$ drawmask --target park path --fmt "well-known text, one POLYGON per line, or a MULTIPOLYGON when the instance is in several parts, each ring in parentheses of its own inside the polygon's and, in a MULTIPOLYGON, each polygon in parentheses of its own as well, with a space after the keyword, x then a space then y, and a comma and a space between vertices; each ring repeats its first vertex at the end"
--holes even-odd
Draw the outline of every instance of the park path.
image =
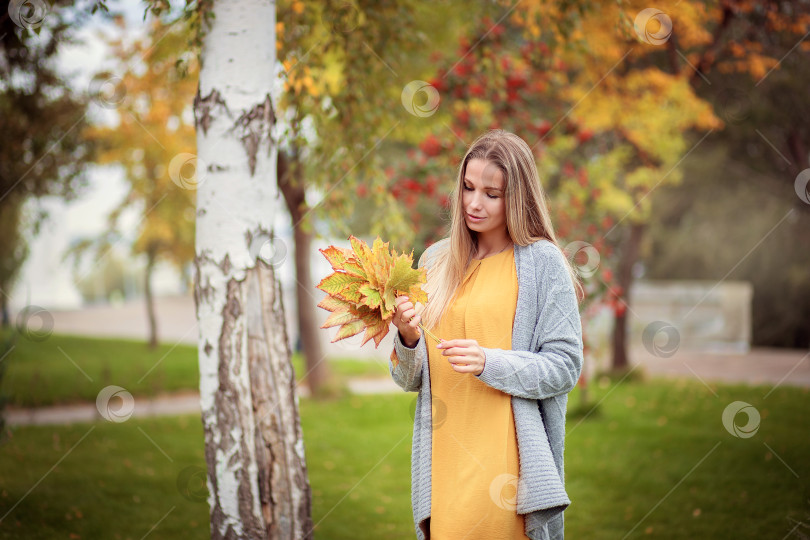
MULTIPOLYGON (((716 354, 681 351, 669 358, 656 357, 643 350, 633 349, 631 353, 634 369, 641 367, 649 377, 696 379, 707 385, 714 383, 739 383, 752 385, 810 387, 810 352, 799 350, 769 349, 753 349, 747 353, 731 354, 716 354)), ((40 425, 91 422, 102 419, 93 403, 29 409, 7 408, 5 415, 9 425, 40 425)), ((137 400, 132 416, 139 417, 200 413, 199 393, 189 391, 143 400, 137 400)), ((373 378, 350 378, 347 383, 350 391, 355 394, 377 394, 403 391, 388 377, 373 378)), ((297 390, 299 397, 306 397, 308 393, 306 386, 299 384, 297 390)))
MULTIPOLYGON (((8 408, 4 414, 9 425, 42 425, 67 424, 103 420, 94 403, 67 405, 32 408, 8 408)), ((199 393, 192 391, 185 391, 147 399, 136 399, 132 417, 143 417, 200 413, 200 400, 199 393)), ((347 380, 351 394, 375 394, 402 391, 390 378, 356 378, 347 380)), ((307 397, 309 393, 306 386, 299 384, 297 388, 298 397, 307 397)))
POLYGON ((702 351, 679 350, 669 358, 655 357, 643 348, 632 348, 630 354, 633 364, 642 367, 649 376, 666 378, 685 377, 699 380, 707 384, 713 382, 735 384, 778 386, 783 385, 810 388, 810 351, 798 349, 753 348, 746 352, 715 353, 702 351))

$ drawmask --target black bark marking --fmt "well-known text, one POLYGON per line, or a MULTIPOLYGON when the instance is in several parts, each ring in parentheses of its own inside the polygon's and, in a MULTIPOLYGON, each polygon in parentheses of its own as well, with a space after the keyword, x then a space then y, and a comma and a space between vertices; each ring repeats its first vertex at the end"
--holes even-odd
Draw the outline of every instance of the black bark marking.
POLYGON ((207 134, 211 122, 212 112, 216 107, 220 107, 230 116, 225 102, 221 97, 220 93, 214 88, 207 97, 201 97, 199 87, 194 100, 193 108, 195 117, 195 128, 198 129, 202 128, 204 134, 207 134))
POLYGON ((256 158, 259 149, 262 142, 271 140, 270 134, 276 119, 272 105, 272 101, 270 95, 266 94, 264 101, 256 105, 251 109, 243 113, 236 121, 234 127, 237 131, 247 153, 251 177, 255 174, 256 158))
POLYGON ((219 266, 224 275, 229 275, 232 267, 228 254, 226 254, 219 266))
POLYGON ((214 262, 210 257, 207 251, 196 255, 193 262, 194 266, 194 292, 195 308, 198 313, 199 307, 204 300, 206 303, 210 302, 211 295, 213 294, 213 288, 208 280, 203 285, 202 280, 201 266, 204 262, 214 262))

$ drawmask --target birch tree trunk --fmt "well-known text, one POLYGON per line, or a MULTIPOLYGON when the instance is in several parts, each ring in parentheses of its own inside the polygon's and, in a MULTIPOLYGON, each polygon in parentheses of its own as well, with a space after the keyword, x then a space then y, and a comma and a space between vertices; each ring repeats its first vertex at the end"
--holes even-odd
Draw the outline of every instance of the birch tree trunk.
POLYGON ((283 539, 312 538, 311 501, 295 385, 279 285, 273 267, 283 261, 268 253, 287 253, 278 248, 272 229, 273 217, 280 208, 276 182, 276 147, 271 135, 274 118, 270 93, 274 78, 275 50, 275 4, 264 0, 214 0, 209 4, 214 16, 203 37, 199 91, 194 103, 198 150, 196 165, 197 210, 195 272, 195 300, 200 330, 199 354, 202 419, 204 429, 212 539, 283 539))

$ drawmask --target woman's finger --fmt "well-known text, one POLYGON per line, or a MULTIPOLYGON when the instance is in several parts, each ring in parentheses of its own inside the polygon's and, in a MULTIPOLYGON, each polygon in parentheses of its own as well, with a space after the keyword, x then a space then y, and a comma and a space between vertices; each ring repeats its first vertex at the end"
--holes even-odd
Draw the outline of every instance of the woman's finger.
POLYGON ((473 373, 477 370, 475 366, 467 365, 459 365, 457 364, 453 366, 453 369, 460 373, 473 373))
POLYGON ((463 363, 467 363, 471 361, 473 357, 469 355, 459 353, 457 354, 448 355, 448 360, 455 363, 461 362, 463 363))
POLYGON ((451 340, 444 340, 439 344, 439 348, 446 349, 454 347, 463 346, 467 344, 466 341, 475 341, 473 340, 453 339, 451 340))

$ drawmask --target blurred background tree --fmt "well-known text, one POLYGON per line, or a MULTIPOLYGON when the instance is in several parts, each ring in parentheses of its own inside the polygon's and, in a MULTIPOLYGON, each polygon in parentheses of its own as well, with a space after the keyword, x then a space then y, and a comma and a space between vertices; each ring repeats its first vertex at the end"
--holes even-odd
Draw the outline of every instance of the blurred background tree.
MULTIPOLYGON (((755 292, 752 303, 752 341, 755 346, 807 348, 810 344, 810 243, 810 206, 797 196, 794 184, 798 174, 810 166, 810 127, 805 120, 810 114, 806 85, 810 78, 810 6, 804 2, 721 2, 713 5, 712 47, 682 52, 696 70, 682 62, 681 69, 691 73, 691 82, 701 97, 711 102, 725 124, 724 129, 697 150, 685 166, 685 179, 681 185, 665 187, 654 202, 657 219, 651 225, 651 237, 644 247, 642 258, 648 278, 667 279, 745 280, 752 284, 755 292)), ((671 56, 679 52, 677 31, 666 45, 671 56)))
POLYGON ((72 200, 86 183, 86 166, 93 159, 93 144, 81 136, 88 122, 86 117, 88 98, 63 77, 57 67, 56 58, 63 46, 76 42, 76 32, 87 20, 89 12, 72 8, 72 2, 58 0, 49 4, 47 16, 38 6, 6 2, 0 20, 0 137, 0 235, 0 308, 3 326, 9 325, 8 303, 11 287, 28 254, 27 239, 36 234, 48 214, 42 208, 36 209, 28 205, 29 201, 52 195, 72 200))
POLYGON ((9 327, 11 318, 8 307, 8 301, 5 291, 9 289, 16 279, 29 252, 29 248, 26 239, 26 234, 31 228, 23 221, 22 208, 23 199, 11 199, 4 204, 0 203, 0 230, 4 236, 0 246, 0 290, 4 290, 0 304, 0 316, 3 328, 9 327))
POLYGON ((329 375, 328 365, 323 361, 316 303, 310 265, 311 244, 316 234, 346 238, 350 235, 381 236, 402 250, 413 248, 408 213, 391 194, 388 179, 383 173, 386 158, 382 150, 408 128, 406 112, 399 107, 399 96, 410 75, 424 62, 423 48, 428 43, 441 46, 461 26, 461 2, 429 5, 412 0, 394 3, 367 0, 355 2, 303 2, 299 0, 278 3, 278 55, 285 69, 281 117, 286 128, 279 154, 279 185, 291 217, 295 242, 296 288, 298 323, 310 390, 315 395, 329 375), (443 22, 451 20, 450 31, 432 31, 439 11, 443 22), (357 194, 366 194, 362 205, 357 205, 357 194), (362 224, 352 218, 362 214, 362 224), (393 20, 397 31, 390 31, 393 20))
MULTIPOLYGON (((118 37, 107 44, 118 62, 117 69, 97 73, 94 78, 95 101, 115 113, 112 122, 101 122, 86 129, 84 135, 98 147, 97 164, 119 164, 124 170, 129 189, 125 197, 108 215, 109 227, 101 237, 78 242, 68 254, 78 260, 85 252, 92 251, 94 260, 101 261, 107 256, 113 238, 120 235, 120 218, 125 209, 136 208, 140 216, 132 248, 133 255, 146 257, 143 288, 149 324, 149 347, 156 348, 159 342, 152 284, 153 269, 158 262, 167 261, 181 271, 194 258, 195 189, 188 189, 189 175, 193 175, 196 150, 194 122, 191 106, 196 89, 197 65, 195 55, 183 53, 189 40, 189 29, 181 22, 165 26, 157 19, 151 19, 148 35, 129 44, 118 37)), ((126 35, 122 17, 117 19, 122 35, 126 35)))
MULTIPOLYGON (((446 234, 446 206, 458 160, 473 137, 489 128, 502 127, 518 133, 534 147, 559 234, 566 242, 583 241, 596 249, 601 270, 593 273, 579 247, 570 254, 584 271, 590 303, 605 303, 613 308, 615 318, 612 363, 616 371, 628 368, 626 333, 627 290, 650 256, 649 244, 661 240, 644 237, 649 225, 661 233, 657 220, 667 186, 677 186, 683 179, 684 160, 699 148, 711 149, 714 133, 724 129, 740 98, 724 89, 718 98, 704 89, 710 85, 701 70, 717 70, 752 85, 770 72, 791 48, 798 49, 807 26, 807 14, 782 5, 723 2, 712 4, 678 2, 644 17, 641 3, 602 4, 598 12, 574 7, 565 11, 554 2, 527 2, 526 8, 498 21, 484 19, 476 29, 460 39, 458 51, 434 53, 431 59, 442 68, 426 76, 443 100, 430 132, 388 171, 395 196, 413 210, 418 244, 428 244, 446 234), (765 24, 764 29, 727 32, 731 19, 741 25, 765 24), (782 46, 763 46, 758 40, 781 42, 782 46), (780 32, 779 41, 765 37, 769 33, 780 32)), ((744 255, 735 244, 736 261, 719 263, 701 276, 707 279, 726 279, 729 269, 744 255)), ((790 194, 795 176, 787 175, 781 194, 784 207, 804 205, 790 194)), ((751 247, 769 231, 766 227, 748 228, 751 247)), ((710 240, 705 246, 690 246, 691 253, 713 253, 717 245, 710 240)), ((806 300, 790 317, 798 326, 808 308, 806 300)), ((703 171, 699 185, 709 187, 717 177, 703 171)), ((798 111, 807 106, 805 95, 795 92, 798 111)), ((792 82, 804 80, 797 69, 784 77, 792 82)), ((677 277, 653 262, 659 276, 677 277)), ((804 255, 790 271, 794 285, 796 271, 804 262, 804 255)), ((797 229, 783 231, 786 239, 798 236, 797 229)), ((748 135, 767 143, 752 127, 748 135)), ((779 100, 774 94, 769 101, 777 108, 779 100)))
MULTIPOLYGON (((439 204, 446 205, 455 179, 449 177, 473 138, 487 129, 504 128, 521 136, 534 149, 562 246, 577 241, 571 254, 587 281, 588 303, 607 302, 614 308, 618 329, 626 307, 624 292, 629 286, 629 269, 635 261, 641 226, 631 226, 629 238, 606 237, 628 215, 640 223, 650 220, 648 193, 669 176, 686 149, 689 131, 714 129, 720 124, 708 105, 693 93, 688 84, 644 64, 650 46, 608 21, 622 20, 617 7, 613 18, 576 8, 562 12, 553 4, 542 3, 497 23, 485 17, 471 35, 462 37, 457 50, 447 55, 447 64, 428 78, 443 98, 439 124, 421 143, 397 175, 394 191, 412 209, 420 193, 427 194, 417 213, 426 217, 428 227, 422 229, 425 244, 447 234, 444 225, 431 216, 443 215, 439 204), (580 260, 588 247, 595 248, 602 270, 597 273, 592 261, 580 260), (539 21, 560 21, 545 28, 539 21), (619 269, 617 283, 613 283, 614 268, 619 269), (438 186, 442 196, 431 198, 438 186)), ((624 342, 614 350, 614 366, 623 369, 624 342)))

